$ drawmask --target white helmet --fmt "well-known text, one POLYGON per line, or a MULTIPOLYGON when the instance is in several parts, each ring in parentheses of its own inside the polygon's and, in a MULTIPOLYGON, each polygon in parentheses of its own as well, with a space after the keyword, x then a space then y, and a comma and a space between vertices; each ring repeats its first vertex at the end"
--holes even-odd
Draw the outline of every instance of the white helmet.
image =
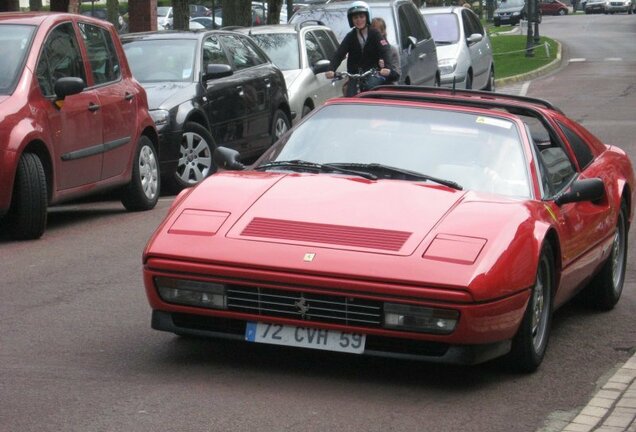
POLYGON ((370 25, 371 23, 370 9, 367 3, 363 1, 354 1, 347 11, 347 15, 348 21, 350 28, 354 27, 352 16, 353 14, 362 13, 366 14, 367 25, 370 25))

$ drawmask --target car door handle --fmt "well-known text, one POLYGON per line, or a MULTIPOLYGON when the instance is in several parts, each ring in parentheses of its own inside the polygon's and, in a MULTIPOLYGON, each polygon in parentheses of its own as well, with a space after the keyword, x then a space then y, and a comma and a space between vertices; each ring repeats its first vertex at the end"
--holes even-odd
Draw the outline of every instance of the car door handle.
POLYGON ((100 105, 96 104, 91 102, 90 104, 89 102, 88 110, 92 112, 96 112, 97 111, 100 109, 100 105))
POLYGON ((236 89, 238 92, 239 96, 243 97, 244 95, 244 93, 243 86, 237 86, 236 89))
POLYGON ((424 59, 427 55, 426 53, 423 53, 418 56, 418 57, 420 60, 424 59))
POLYGON ((125 96, 125 100, 128 101, 132 100, 134 97, 134 95, 132 93, 126 92, 125 96))

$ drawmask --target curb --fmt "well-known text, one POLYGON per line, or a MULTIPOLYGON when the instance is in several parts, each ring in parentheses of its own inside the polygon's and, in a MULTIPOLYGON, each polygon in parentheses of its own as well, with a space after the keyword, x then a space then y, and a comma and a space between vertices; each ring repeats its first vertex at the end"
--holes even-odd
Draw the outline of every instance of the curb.
POLYGON ((529 72, 495 80, 495 86, 504 86, 533 79, 547 74, 557 69, 561 66, 563 61, 562 54, 562 46, 560 42, 555 40, 557 47, 557 54, 555 60, 539 68, 529 72))

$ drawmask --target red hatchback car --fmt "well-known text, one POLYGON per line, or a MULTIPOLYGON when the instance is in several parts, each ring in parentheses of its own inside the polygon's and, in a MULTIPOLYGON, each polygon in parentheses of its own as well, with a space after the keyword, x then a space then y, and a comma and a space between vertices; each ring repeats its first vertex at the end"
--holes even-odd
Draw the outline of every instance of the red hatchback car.
POLYGON ((567 5, 558 0, 542 0, 539 4, 540 11, 542 15, 567 15, 569 10, 567 5))
POLYGON ((156 147, 158 140, 154 124, 148 113, 146 93, 137 81, 133 79, 116 31, 109 22, 73 14, 40 13, 2 13, 0 17, 0 155, 0 216, 8 227, 8 234, 17 239, 38 239, 46 228, 47 206, 111 188, 121 188, 121 200, 128 210, 145 210, 155 207, 159 194, 159 180, 156 147))
POLYGON ((610 310, 620 298, 625 277, 628 230, 633 217, 636 184, 632 165, 624 150, 603 143, 546 101, 487 92, 389 85, 351 98, 332 99, 310 114, 247 169, 241 165, 235 151, 220 146, 215 152, 216 165, 228 169, 181 193, 148 244, 144 254, 144 279, 155 329, 182 334, 231 338, 252 342, 362 354, 396 356, 470 365, 505 355, 515 369, 532 372, 540 365, 549 343, 552 312, 579 292, 595 309, 610 310))

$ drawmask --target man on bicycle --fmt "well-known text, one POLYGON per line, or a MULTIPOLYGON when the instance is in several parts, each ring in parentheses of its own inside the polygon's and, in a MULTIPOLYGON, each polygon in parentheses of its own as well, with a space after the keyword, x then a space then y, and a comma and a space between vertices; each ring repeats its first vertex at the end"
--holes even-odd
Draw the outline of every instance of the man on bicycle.
MULTIPOLYGON (((352 29, 344 38, 331 60, 330 70, 326 74, 327 79, 332 79, 335 75, 333 71, 337 69, 343 59, 347 56, 347 72, 351 74, 361 74, 371 69, 378 68, 382 59, 385 67, 389 67, 391 58, 390 47, 388 43, 376 29, 370 27, 370 7, 363 1, 355 1, 347 11, 348 22, 352 29)), ((371 75, 359 83, 353 77, 347 85, 345 96, 354 96, 358 91, 358 86, 362 92, 384 83, 384 79, 376 75, 371 75)))

